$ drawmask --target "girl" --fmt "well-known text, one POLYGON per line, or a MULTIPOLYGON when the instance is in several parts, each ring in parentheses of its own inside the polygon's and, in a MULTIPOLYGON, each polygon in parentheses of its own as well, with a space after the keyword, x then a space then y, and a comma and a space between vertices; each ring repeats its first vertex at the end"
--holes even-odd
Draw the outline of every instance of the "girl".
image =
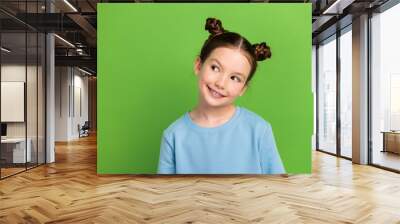
POLYGON ((194 65, 194 72, 198 78, 199 96, 198 105, 192 110, 186 113, 173 123, 163 132, 158 168, 158 174, 283 174, 285 170, 276 147, 271 125, 258 115, 244 108, 234 105, 235 99, 244 94, 252 77, 256 70, 257 62, 271 57, 270 48, 264 43, 252 45, 240 34, 224 30, 220 20, 208 17, 205 27, 210 33, 201 50, 200 56, 196 58, 194 65))

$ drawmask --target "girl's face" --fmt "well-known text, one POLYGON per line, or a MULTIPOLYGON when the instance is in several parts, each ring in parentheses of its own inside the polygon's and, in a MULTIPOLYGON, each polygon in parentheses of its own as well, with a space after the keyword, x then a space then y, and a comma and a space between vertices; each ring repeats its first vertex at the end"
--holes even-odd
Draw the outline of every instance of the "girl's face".
POLYGON ((246 57, 240 49, 234 49, 226 47, 220 47, 213 50, 207 59, 202 63, 199 58, 196 59, 194 67, 194 71, 198 78, 198 82, 201 100, 209 106, 217 107, 226 106, 232 104, 236 98, 244 93, 247 87, 246 82, 251 70, 251 65, 246 57))

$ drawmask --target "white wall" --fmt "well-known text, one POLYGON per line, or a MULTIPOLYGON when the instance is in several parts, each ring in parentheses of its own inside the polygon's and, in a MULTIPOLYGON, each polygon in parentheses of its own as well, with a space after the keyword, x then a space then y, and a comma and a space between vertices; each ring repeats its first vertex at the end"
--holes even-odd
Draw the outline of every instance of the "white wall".
POLYGON ((69 69, 66 67, 56 67, 55 70, 55 141, 68 141, 68 120, 69 112, 68 110, 69 106, 68 99, 69 101, 68 91, 70 80, 69 69))
MULTIPOLYGON (((2 65, 1 68, 1 72, 2 78, 1 76, 2 81, 21 81, 25 82, 25 64, 23 65, 14 64, 11 64, 7 65, 2 65)), ((33 68, 29 66, 28 65, 28 70, 33 68)))
POLYGON ((88 77, 75 68, 69 67, 56 67, 55 102, 55 118, 56 122, 55 141, 67 141, 79 138, 78 128, 78 124, 83 125, 88 119, 88 77))

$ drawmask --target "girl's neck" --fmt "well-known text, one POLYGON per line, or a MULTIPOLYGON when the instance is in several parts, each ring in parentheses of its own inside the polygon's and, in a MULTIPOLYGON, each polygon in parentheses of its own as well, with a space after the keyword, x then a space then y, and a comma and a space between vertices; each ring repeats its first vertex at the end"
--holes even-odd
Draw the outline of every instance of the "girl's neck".
POLYGON ((200 104, 194 108, 189 114, 193 121, 201 126, 208 127, 213 127, 218 126, 228 121, 234 114, 236 110, 236 109, 235 105, 229 105, 222 107, 211 107, 200 104))

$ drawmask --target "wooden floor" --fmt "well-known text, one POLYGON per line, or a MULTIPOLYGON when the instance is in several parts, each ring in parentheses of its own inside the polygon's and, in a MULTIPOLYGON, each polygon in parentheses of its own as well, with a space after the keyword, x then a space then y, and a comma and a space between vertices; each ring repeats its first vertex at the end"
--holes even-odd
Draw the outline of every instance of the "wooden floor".
POLYGON ((277 176, 189 176, 183 177, 135 176, 96 176, 96 140, 94 136, 66 144, 56 144, 56 163, 39 167, 0 181, 0 223, 173 223, 374 223, 400 223, 400 175, 369 166, 352 165, 350 161, 341 159, 318 152, 313 153, 313 175, 295 175, 287 177, 277 176))
POLYGON ((25 166, 24 168, 1 168, 1 176, 2 178, 5 177, 21 172, 26 170, 25 166))
POLYGON ((25 167, 25 164, 18 164, 18 167, 13 167, 1 168, 0 173, 1 171, 1 178, 5 178, 9 176, 14 175, 21 172, 26 171, 28 169, 32 169, 38 166, 37 165, 36 163, 27 163, 27 167, 25 167))

